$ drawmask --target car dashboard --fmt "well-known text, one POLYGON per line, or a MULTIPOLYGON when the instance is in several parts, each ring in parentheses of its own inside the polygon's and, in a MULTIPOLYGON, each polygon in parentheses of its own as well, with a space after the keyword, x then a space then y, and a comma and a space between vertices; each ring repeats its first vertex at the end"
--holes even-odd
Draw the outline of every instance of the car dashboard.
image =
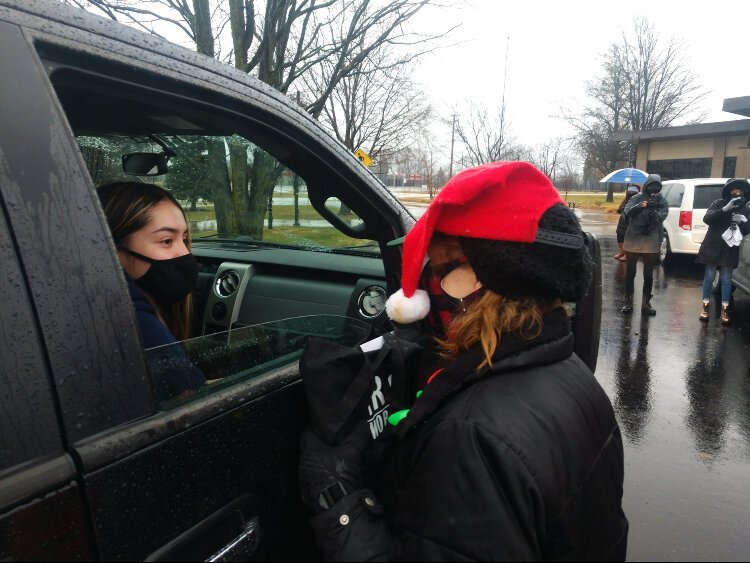
POLYGON ((386 294, 385 274, 382 260, 378 254, 358 255, 267 246, 261 243, 205 242, 196 241, 191 249, 200 265, 198 284, 193 296, 195 336, 206 335, 289 318, 314 315, 331 315, 354 318, 365 322, 381 330, 387 321, 384 309, 386 294))

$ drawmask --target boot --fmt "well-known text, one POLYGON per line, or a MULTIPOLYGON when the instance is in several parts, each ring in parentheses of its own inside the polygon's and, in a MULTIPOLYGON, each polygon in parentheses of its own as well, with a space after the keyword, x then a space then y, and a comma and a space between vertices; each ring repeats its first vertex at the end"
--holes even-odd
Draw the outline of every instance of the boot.
POLYGON ((625 256, 626 256, 624 249, 624 243, 618 243, 619 251, 612 257, 614 258, 621 261, 625 260, 625 256))
POLYGON ((709 310, 710 300, 703 300, 703 308, 699 318, 702 321, 708 321, 709 317, 709 310))
POLYGON ((625 303, 621 310, 621 312, 625 314, 629 314, 633 312, 633 296, 631 295, 626 295, 625 298, 625 303))
POLYGON ((727 304, 722 304, 720 320, 722 324, 729 324, 731 321, 728 313, 728 309, 729 305, 727 304))
POLYGON ((650 316, 656 316, 656 310, 652 308, 650 302, 651 296, 644 294, 642 304, 642 312, 647 314, 650 316))

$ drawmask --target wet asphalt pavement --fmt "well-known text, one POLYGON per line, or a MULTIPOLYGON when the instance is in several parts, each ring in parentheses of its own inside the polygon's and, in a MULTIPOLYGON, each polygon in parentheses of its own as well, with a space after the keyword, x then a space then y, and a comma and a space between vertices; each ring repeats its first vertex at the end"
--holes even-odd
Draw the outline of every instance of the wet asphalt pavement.
POLYGON ((719 303, 713 302, 709 323, 699 322, 703 268, 695 264, 694 257, 680 256, 671 264, 656 266, 652 304, 657 311, 655 318, 642 315, 639 308, 642 283, 641 263, 636 278, 635 312, 628 317, 620 313, 626 264, 612 259, 617 247, 614 235, 616 216, 584 212, 582 218, 584 229, 597 235, 602 247, 603 277, 603 304, 601 341, 596 375, 612 401, 622 431, 625 448, 625 475, 624 508, 630 522, 628 561, 698 561, 746 561, 750 556, 750 297, 736 290, 731 326, 723 328, 718 321, 719 303))

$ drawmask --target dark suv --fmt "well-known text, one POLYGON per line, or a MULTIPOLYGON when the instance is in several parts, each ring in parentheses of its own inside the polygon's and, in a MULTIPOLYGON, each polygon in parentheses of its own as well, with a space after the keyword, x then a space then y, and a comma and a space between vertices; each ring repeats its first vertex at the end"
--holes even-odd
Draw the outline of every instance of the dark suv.
MULTIPOLYGON (((0 0, 0 248, 2 305, 0 319, 0 560, 171 560, 308 559, 317 557, 296 486, 298 439, 308 415, 296 362, 308 338, 319 335, 351 346, 390 328, 382 310, 385 296, 399 285, 400 249, 385 243, 406 233, 415 219, 370 172, 297 106, 271 88, 221 63, 115 23, 54 2, 0 0), (194 296, 193 338, 176 344, 204 373, 209 382, 195 394, 163 397, 155 392, 170 370, 170 348, 143 349, 126 283, 94 188, 96 184, 124 179, 159 183, 185 203, 201 272, 194 296)), ((596 281, 587 299, 573 307, 577 351, 593 368, 598 348, 600 285, 596 281)))
POLYGON ((733 276, 733 281, 735 286, 740 288, 746 295, 750 295, 750 244, 746 238, 740 247, 740 258, 739 265, 733 276))

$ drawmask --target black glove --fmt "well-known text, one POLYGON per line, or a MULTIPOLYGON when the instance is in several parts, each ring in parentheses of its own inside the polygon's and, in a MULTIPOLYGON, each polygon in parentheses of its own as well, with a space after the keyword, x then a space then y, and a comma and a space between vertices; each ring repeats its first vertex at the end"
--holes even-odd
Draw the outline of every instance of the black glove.
POLYGON ((362 488, 362 469, 364 452, 371 439, 366 424, 361 424, 336 446, 331 446, 322 440, 308 427, 303 431, 300 442, 301 455, 298 470, 298 482, 303 502, 317 513, 324 511, 350 493, 362 488))

